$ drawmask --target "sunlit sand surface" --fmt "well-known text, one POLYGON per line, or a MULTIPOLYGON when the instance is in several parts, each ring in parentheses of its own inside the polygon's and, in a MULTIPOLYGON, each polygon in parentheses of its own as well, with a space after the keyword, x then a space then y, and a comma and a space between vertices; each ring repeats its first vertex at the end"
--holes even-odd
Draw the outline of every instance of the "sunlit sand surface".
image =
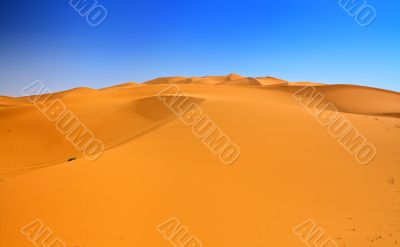
POLYGON ((203 246, 301 247, 306 246, 291 230, 308 219, 313 219, 341 247, 400 246, 400 95, 396 92, 354 85, 328 85, 306 82, 291 82, 271 77, 251 78, 233 74, 227 76, 159 78, 142 84, 130 82, 103 89, 79 88, 53 94, 54 98, 60 99, 105 145, 105 152, 95 161, 87 160, 27 98, 0 97, 0 247, 25 247, 35 246, 21 232, 21 228, 39 218, 69 247, 130 246, 168 247, 173 245, 157 231, 157 226, 172 217, 176 217, 200 240, 203 246), (360 165, 292 95, 304 86, 315 86, 376 148, 376 157, 366 165, 360 165), (156 95, 172 84, 178 85, 181 90, 240 147, 240 158, 231 165, 224 165, 156 95))

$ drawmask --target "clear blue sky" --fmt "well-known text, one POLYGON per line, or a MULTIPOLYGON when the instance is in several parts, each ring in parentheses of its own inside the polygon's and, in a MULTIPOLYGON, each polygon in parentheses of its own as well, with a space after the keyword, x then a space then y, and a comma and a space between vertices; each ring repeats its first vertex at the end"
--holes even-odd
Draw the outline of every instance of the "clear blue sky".
POLYGON ((20 95, 19 89, 36 80, 41 80, 54 91, 83 86, 98 88, 130 81, 140 82, 157 77, 179 75, 188 76, 221 75, 233 72, 248 76, 264 76, 269 75, 293 81, 310 81, 328 83, 358 84, 400 91, 400 0, 367 0, 377 11, 376 21, 367 27, 361 27, 338 5, 337 0, 265 0, 261 1, 247 0, 240 1, 232 0, 97 0, 108 10, 108 17, 100 27, 91 27, 69 4, 69 0, 1 0, 0 8, 0 95, 20 95))

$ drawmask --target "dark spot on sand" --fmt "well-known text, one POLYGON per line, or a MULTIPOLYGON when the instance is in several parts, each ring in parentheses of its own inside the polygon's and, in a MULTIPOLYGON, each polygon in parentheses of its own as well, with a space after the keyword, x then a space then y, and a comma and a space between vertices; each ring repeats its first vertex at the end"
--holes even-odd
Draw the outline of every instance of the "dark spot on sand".
POLYGON ((396 183, 396 179, 393 177, 389 177, 387 180, 388 183, 392 185, 394 185, 396 183))
POLYGON ((69 162, 76 160, 76 157, 72 157, 67 160, 69 162))

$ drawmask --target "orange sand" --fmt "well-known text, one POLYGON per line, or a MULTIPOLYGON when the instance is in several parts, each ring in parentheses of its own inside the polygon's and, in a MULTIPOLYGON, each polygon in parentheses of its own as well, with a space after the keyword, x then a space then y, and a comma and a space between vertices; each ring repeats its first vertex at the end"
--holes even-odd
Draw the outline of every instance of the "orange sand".
POLYGON ((34 246, 19 230, 36 219, 40 219, 69 247, 127 246, 173 247, 157 230, 157 226, 172 217, 179 219, 202 243, 203 247, 269 247, 301 247, 306 246, 291 230, 310 218, 342 247, 400 246, 400 95, 396 92, 351 85, 331 85, 289 82, 272 77, 248 78, 233 74, 228 76, 159 78, 142 84, 127 83, 100 90, 81 88, 54 94, 106 145, 106 152, 96 161, 86 160, 76 149, 25 97, 18 98, 0 97, 0 247, 26 247, 34 246), (233 165, 225 165, 156 97, 168 84, 177 84, 189 97, 200 99, 199 106, 241 149, 240 157, 233 165), (376 148, 377 154, 374 160, 366 166, 360 165, 317 120, 292 98, 292 94, 305 85, 315 85, 376 148), (77 157, 74 161, 66 162, 71 157, 77 157))

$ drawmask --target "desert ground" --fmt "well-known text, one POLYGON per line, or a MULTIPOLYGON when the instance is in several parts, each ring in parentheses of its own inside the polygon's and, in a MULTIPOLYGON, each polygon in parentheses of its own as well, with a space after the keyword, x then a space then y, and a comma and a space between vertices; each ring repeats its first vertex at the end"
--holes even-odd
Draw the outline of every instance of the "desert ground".
POLYGON ((0 96, 0 247, 63 246, 73 247, 130 246, 169 247, 229 247, 281 247, 381 247, 400 246, 400 93, 391 91, 355 85, 334 85, 306 82, 291 82, 271 77, 252 78, 231 74, 226 76, 190 77, 164 77, 141 83, 130 82, 103 89, 79 88, 44 95, 16 97, 0 96), (309 87, 323 96, 323 100, 338 111, 326 111, 325 123, 330 113, 344 118, 373 149, 375 153, 364 154, 356 150, 361 144, 356 141, 344 145, 316 115, 323 110, 308 93, 298 96, 309 87), (57 109, 53 109, 53 115, 47 115, 56 100, 92 133, 95 138, 104 145, 104 150, 93 159, 82 153, 83 139, 79 143, 79 133, 69 135, 60 131, 56 121, 57 109), (170 106, 178 102, 199 108, 212 127, 217 128, 238 149, 231 151, 239 155, 228 161, 230 153, 221 154, 222 146, 206 141, 207 127, 197 131, 188 122, 192 116, 179 114, 170 106), (179 225, 164 231, 163 224, 172 218, 177 219, 188 234, 179 236, 179 225), (312 229, 301 229, 302 233, 298 234, 296 227, 310 219, 316 226, 312 229), (61 241, 57 243, 45 238, 44 225, 61 241), (312 232, 318 228, 325 233, 320 242, 312 232), (40 227, 33 228, 28 225, 37 219, 44 224, 40 227), (197 241, 187 241, 194 235, 197 241))

